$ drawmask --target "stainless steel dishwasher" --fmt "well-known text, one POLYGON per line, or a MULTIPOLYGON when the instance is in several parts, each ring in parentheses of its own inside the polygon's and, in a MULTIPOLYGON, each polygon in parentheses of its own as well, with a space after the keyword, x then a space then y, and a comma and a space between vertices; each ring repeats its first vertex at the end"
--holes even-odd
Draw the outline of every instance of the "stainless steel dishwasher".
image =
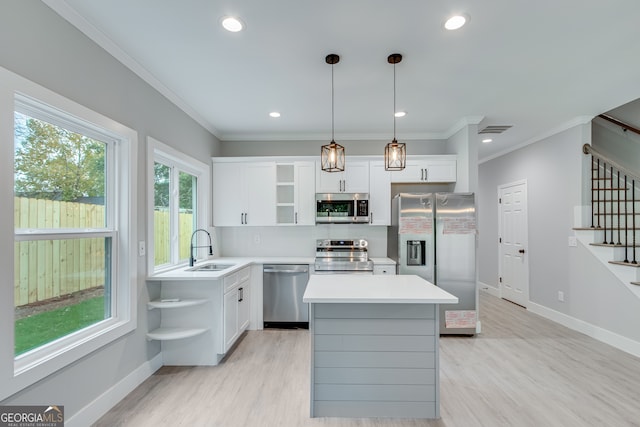
POLYGON ((309 265, 264 264, 263 269, 263 319, 265 328, 289 328, 293 327, 308 328, 309 317, 308 304, 301 302, 305 291, 309 277, 309 265))

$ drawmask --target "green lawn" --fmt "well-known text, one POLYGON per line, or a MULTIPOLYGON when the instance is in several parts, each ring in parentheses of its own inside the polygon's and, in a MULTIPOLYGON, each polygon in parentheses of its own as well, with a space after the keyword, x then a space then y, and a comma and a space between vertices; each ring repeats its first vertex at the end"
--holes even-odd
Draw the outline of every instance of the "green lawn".
POLYGON ((37 314, 15 321, 15 355, 19 355, 30 350, 85 327, 103 320, 105 316, 104 309, 104 296, 91 298, 76 304, 37 314))

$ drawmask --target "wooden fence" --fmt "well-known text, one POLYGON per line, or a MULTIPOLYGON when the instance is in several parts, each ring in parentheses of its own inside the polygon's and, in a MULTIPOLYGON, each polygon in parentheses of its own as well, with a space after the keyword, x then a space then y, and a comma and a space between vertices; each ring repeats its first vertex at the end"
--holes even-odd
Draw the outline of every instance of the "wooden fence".
MULTIPOLYGON (((170 262, 169 243, 170 234, 169 213, 165 211, 155 210, 154 213, 154 265, 157 266, 170 262)), ((179 259, 188 259, 190 255, 190 240, 193 229, 193 214, 181 212, 179 215, 179 259)))
MULTIPOLYGON (((74 239, 15 242, 14 273, 14 306, 20 306, 36 303, 90 289, 103 287, 105 276, 105 238, 80 238, 74 239)), ((14 203, 14 223, 17 228, 97 228, 104 227, 104 206, 100 205, 16 197, 14 203)), ((154 214, 156 224, 155 243, 156 263, 159 257, 168 257, 168 241, 162 242, 163 227, 168 227, 169 218, 168 213, 159 211, 154 214)), ((192 214, 180 214, 180 231, 189 234, 192 227, 192 214)), ((180 252, 181 258, 187 258, 189 253, 189 239, 181 239, 180 252)))

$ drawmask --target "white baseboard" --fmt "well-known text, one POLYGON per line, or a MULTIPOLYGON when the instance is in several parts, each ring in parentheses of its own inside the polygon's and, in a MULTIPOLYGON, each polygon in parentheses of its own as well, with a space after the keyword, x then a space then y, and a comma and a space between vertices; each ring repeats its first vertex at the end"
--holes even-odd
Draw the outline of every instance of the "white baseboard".
POLYGON ((640 358, 640 342, 635 341, 620 335, 559 312, 529 301, 527 309, 532 312, 562 325, 571 329, 582 333, 590 337, 640 358))
POLYGON ((104 415, 128 394, 148 378, 163 365, 162 354, 160 353, 151 360, 143 364, 123 379, 106 391, 99 397, 79 411, 69 419, 65 421, 65 426, 70 427, 83 427, 91 425, 104 415))
POLYGON ((480 290, 488 293, 496 297, 501 298, 500 289, 482 282, 478 282, 480 290))

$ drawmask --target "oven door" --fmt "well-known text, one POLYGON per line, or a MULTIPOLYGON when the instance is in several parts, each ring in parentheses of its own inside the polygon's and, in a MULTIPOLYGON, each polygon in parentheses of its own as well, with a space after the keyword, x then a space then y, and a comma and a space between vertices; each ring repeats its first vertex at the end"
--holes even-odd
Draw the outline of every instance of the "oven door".
POLYGON ((314 267, 315 274, 373 274, 373 263, 370 261, 339 261, 333 260, 329 261, 321 260, 316 260, 314 267))

